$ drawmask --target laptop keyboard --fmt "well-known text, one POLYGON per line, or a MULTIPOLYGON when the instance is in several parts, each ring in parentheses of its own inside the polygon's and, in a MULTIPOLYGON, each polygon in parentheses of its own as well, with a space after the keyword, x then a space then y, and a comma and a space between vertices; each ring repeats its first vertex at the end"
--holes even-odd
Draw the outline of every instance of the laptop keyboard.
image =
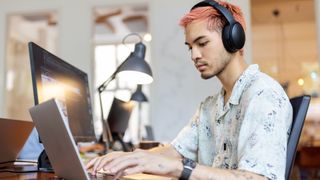
POLYGON ((90 178, 90 180, 114 180, 114 176, 106 174, 98 173, 97 175, 93 175, 90 173, 88 173, 90 178))

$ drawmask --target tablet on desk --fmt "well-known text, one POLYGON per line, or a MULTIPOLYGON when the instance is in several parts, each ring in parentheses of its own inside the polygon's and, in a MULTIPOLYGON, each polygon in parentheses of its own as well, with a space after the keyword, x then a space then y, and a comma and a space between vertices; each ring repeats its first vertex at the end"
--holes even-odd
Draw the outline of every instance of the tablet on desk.
POLYGON ((13 119, 0 118, 0 147, 1 145, 0 152, 0 163, 10 162, 14 162, 17 159, 18 155, 30 134, 34 126, 32 122, 25 121, 13 119))

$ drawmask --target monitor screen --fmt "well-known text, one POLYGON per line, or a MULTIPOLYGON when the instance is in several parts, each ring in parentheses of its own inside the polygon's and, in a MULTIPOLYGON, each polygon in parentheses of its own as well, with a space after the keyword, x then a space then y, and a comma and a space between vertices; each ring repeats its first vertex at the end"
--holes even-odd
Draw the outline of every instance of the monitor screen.
POLYGON ((94 141, 96 140, 92 116, 91 101, 87 74, 79 69, 66 62, 54 55, 32 42, 30 42, 29 47, 31 70, 33 85, 34 99, 35 105, 55 97, 63 108, 64 114, 67 118, 70 129, 76 142, 83 142, 94 141))

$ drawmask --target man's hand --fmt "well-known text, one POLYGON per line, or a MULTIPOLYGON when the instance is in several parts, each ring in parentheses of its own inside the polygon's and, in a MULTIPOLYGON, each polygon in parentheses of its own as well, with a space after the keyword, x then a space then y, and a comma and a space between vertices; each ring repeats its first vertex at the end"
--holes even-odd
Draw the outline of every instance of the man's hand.
POLYGON ((133 152, 113 152, 103 156, 95 158, 88 163, 86 167, 88 169, 92 168, 92 174, 95 175, 97 171, 102 169, 108 173, 116 175, 116 178, 120 176, 125 175, 140 173, 145 172, 143 173, 148 173, 162 175, 179 176, 182 170, 182 165, 181 160, 172 158, 168 158, 158 153, 138 149, 133 152))
POLYGON ((95 173, 100 170, 103 166, 108 164, 110 162, 116 158, 120 156, 123 156, 127 153, 118 151, 116 152, 108 153, 108 154, 103 156, 97 157, 89 161, 86 166, 86 169, 90 169, 90 170, 93 175, 97 174, 95 173))

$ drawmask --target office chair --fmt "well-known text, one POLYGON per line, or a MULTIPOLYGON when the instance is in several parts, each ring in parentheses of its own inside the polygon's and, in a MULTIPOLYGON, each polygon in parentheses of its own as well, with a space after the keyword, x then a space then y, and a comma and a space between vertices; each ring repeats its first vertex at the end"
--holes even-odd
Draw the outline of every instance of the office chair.
POLYGON ((288 141, 287 152, 286 168, 285 177, 286 180, 289 180, 294 162, 295 159, 297 146, 300 138, 301 133, 304 123, 307 112, 311 98, 309 95, 305 95, 289 99, 293 109, 293 118, 292 125, 288 141))

